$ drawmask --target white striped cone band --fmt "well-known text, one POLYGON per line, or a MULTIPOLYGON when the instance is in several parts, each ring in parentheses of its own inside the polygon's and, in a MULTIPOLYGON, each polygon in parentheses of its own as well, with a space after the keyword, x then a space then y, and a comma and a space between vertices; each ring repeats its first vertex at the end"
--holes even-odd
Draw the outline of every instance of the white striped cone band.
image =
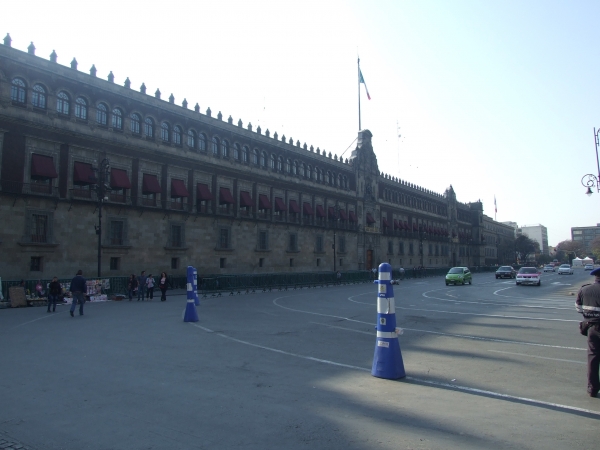
POLYGON ((391 280, 391 272, 379 272, 379 280, 383 281, 387 281, 391 280))
POLYGON ((397 336, 399 335, 395 332, 387 332, 377 331, 377 338, 392 339, 399 337, 397 336))
POLYGON ((187 291, 193 291, 192 283, 188 282, 187 285, 187 291))
POLYGON ((386 298, 382 298, 378 297, 377 300, 377 313, 382 314, 395 314, 395 301, 394 297, 386 298))

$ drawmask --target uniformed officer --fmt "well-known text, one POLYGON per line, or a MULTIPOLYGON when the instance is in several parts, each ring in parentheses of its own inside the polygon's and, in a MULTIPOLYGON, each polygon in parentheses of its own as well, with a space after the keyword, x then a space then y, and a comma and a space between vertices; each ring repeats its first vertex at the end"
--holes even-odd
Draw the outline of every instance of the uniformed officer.
POLYGON ((579 291, 576 302, 576 310, 584 315, 584 320, 582 324, 583 328, 587 328, 588 346, 588 385, 587 392, 592 397, 596 397, 600 389, 600 377, 599 373, 600 367, 600 268, 596 268, 589 274, 595 276, 595 280, 593 284, 584 285, 579 291))

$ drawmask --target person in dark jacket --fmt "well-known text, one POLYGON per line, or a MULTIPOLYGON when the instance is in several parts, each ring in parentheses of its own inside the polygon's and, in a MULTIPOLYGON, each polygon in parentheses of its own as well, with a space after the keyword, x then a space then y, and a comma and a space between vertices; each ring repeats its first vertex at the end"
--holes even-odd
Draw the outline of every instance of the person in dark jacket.
POLYGON ((49 285, 48 304, 47 313, 51 312, 51 304, 52 306, 52 312, 56 312, 56 305, 59 298, 62 293, 62 288, 55 275, 49 285))
POLYGON ((161 292, 161 301, 166 301, 166 294, 168 282, 168 278, 166 272, 162 272, 159 278, 158 282, 158 286, 161 292))
POLYGON ((142 271, 140 277, 139 275, 137 279, 138 283, 138 291, 137 300, 140 301, 140 297, 142 301, 144 301, 146 293, 146 282, 147 278, 146 273, 145 271, 142 271))
POLYGON ((131 274, 129 279, 128 282, 128 291, 129 301, 132 301, 132 299, 138 288, 138 281, 135 275, 131 274))
POLYGON ((595 280, 593 284, 589 284, 582 286, 578 293, 576 301, 576 307, 577 311, 583 314, 584 320, 582 323, 582 329, 587 328, 588 348, 588 383, 587 392, 592 397, 597 397, 600 390, 600 287, 600 268, 596 268, 590 274, 595 276, 595 280))
POLYGON ((83 315, 84 304, 86 300, 85 295, 87 291, 86 279, 82 276, 82 270, 80 269, 77 273, 75 277, 71 280, 70 290, 72 294, 72 302, 70 312, 71 317, 74 317, 74 311, 78 302, 80 304, 79 311, 79 315, 83 315))

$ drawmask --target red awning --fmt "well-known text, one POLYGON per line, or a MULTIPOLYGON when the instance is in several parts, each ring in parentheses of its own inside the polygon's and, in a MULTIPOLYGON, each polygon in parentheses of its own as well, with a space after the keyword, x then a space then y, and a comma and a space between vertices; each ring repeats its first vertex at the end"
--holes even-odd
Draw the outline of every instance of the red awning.
POLYGON ((403 226, 405 230, 409 230, 409 226, 407 221, 404 221, 403 226))
POLYGON ((92 165, 88 163, 79 162, 75 162, 74 165, 73 184, 78 185, 88 185, 96 183, 97 179, 92 169, 92 165))
POLYGON ((350 221, 355 223, 357 222, 357 218, 354 211, 349 211, 349 215, 350 221))
POLYGON ((171 196, 172 198, 176 198, 189 197, 189 194, 183 180, 173 179, 171 179, 171 196))
POLYGON ((147 174, 143 174, 142 191, 143 194, 152 194, 161 193, 161 188, 156 175, 147 174))
POLYGON ((304 215, 312 216, 314 214, 313 209, 310 203, 306 202, 304 202, 303 205, 303 211, 304 215))
POLYGON ((328 218, 331 219, 336 219, 335 208, 333 207, 328 207, 328 218))
POLYGON ((413 223, 413 231, 417 231, 418 229, 418 227, 416 223, 413 223))
POLYGON ((220 191, 219 200, 219 204, 233 204, 234 200, 229 189, 221 186, 220 191))
POLYGON ((272 206, 270 200, 268 196, 264 194, 259 194, 259 209, 264 210, 268 210, 272 209, 272 206))
POLYGON ((300 209, 298 205, 296 200, 291 199, 289 202, 289 212, 294 213, 300 213, 300 209))
POLYGON ((282 198, 276 197, 275 198, 275 211, 284 211, 286 210, 285 205, 282 198))
POLYGON ((131 189, 131 184, 127 174, 127 170, 112 168, 110 172, 110 184, 111 188, 116 189, 131 189))
POLYGON ((316 213, 317 217, 323 218, 325 217, 325 213, 324 209, 322 205, 317 205, 316 208, 316 213))
POLYGON ((199 183, 197 185, 197 200, 202 201, 212 201, 214 198, 208 187, 208 185, 199 183))
POLYGON ((383 218, 383 227, 389 228, 389 224, 387 218, 383 218))
POLYGON ((343 220, 347 220, 347 215, 345 210, 340 209, 339 211, 340 217, 343 220))
POLYGON ((366 220, 368 224, 372 224, 376 222, 374 218, 372 217, 371 213, 367 213, 366 218, 366 220))
POLYGON ((240 206, 243 207, 252 207, 253 205, 252 199, 249 192, 245 191, 240 191, 240 206))
POLYGON ((400 227, 400 225, 397 219, 394 219, 393 221, 393 225, 394 229, 399 229, 400 227))
POLYGON ((57 178, 58 176, 54 166, 52 157, 36 154, 32 154, 31 165, 31 176, 41 178, 57 178))

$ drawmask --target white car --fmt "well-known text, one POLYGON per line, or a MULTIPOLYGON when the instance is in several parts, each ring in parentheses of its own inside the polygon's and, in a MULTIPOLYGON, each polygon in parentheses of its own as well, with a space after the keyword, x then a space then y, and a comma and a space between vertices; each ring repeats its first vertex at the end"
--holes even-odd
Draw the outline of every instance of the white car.
POLYGON ((541 286, 541 275, 537 268, 533 267, 523 267, 519 269, 519 270, 516 276, 516 285, 527 284, 541 286))
POLYGON ((592 270, 594 269, 594 265, 592 264, 587 264, 584 266, 584 270, 592 270))
POLYGON ((573 271, 572 267, 568 264, 564 264, 560 266, 558 270, 558 275, 564 274, 568 274, 573 275, 574 272, 573 271))
POLYGON ((554 265, 546 265, 543 270, 545 272, 555 272, 555 268, 554 265))

